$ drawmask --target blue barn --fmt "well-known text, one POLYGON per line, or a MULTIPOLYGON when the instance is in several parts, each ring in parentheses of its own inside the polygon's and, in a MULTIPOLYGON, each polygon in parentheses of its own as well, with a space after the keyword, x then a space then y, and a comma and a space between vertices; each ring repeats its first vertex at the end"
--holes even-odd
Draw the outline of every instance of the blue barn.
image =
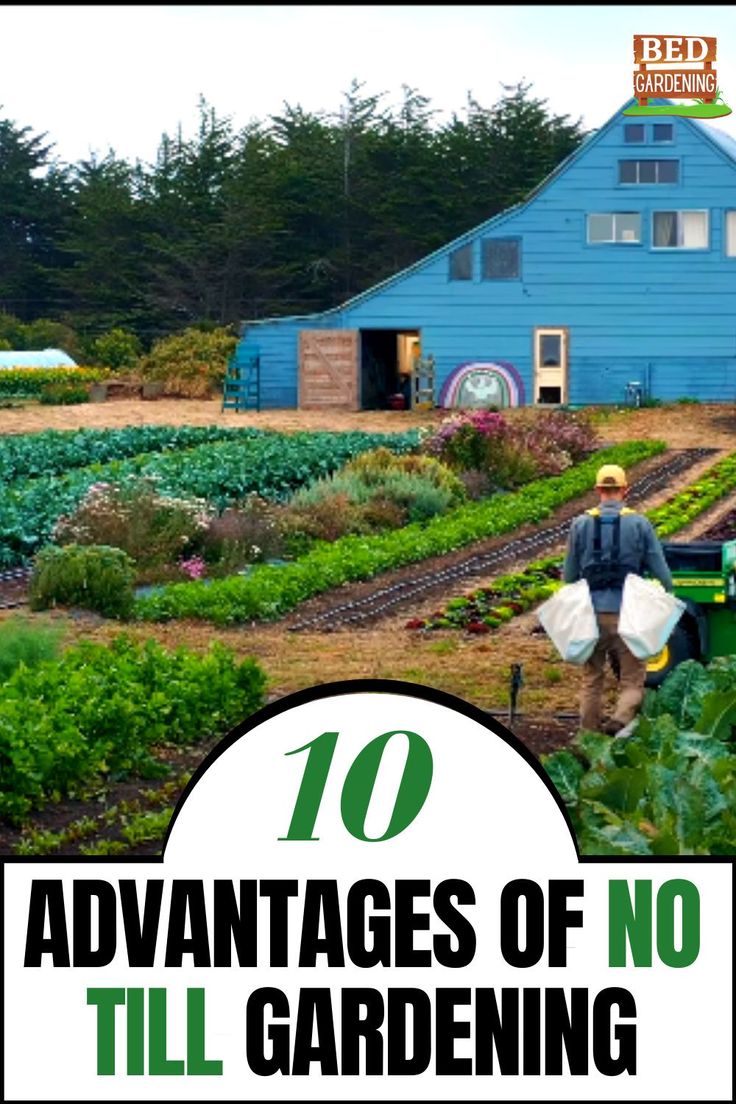
POLYGON ((265 407, 310 407, 383 408, 418 354, 436 364, 434 400, 441 406, 611 403, 623 401, 628 384, 639 383, 644 395, 663 400, 691 397, 706 401, 736 401, 736 142, 706 122, 676 116, 631 117, 618 112, 566 159, 524 201, 492 218, 424 259, 334 309, 317 314, 244 323, 235 363, 260 356, 261 404, 265 407))

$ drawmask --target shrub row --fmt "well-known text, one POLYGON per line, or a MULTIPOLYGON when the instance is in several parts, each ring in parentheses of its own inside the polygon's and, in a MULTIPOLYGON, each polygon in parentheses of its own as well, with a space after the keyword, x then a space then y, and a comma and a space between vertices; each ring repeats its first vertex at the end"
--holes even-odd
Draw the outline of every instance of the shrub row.
POLYGON ((0 816, 19 821, 33 808, 79 791, 79 787, 106 775, 121 777, 131 771, 145 774, 161 773, 161 764, 152 758, 151 748, 165 741, 188 744, 225 732, 264 703, 265 676, 254 659, 237 662, 232 652, 215 642, 204 656, 183 648, 169 653, 153 640, 140 644, 122 635, 109 646, 85 642, 67 650, 59 660, 37 663, 31 668, 21 665, 0 688, 0 816))
POLYGON ((94 482, 119 482, 131 474, 156 476, 160 492, 173 495, 184 494, 206 498, 218 509, 255 491, 270 499, 282 498, 298 487, 331 472, 362 451, 384 445, 396 452, 407 452, 416 446, 417 433, 390 435, 360 433, 302 433, 291 435, 265 431, 235 443, 228 440, 163 454, 144 453, 127 459, 89 465, 59 476, 41 476, 0 487, 0 569, 22 562, 51 539, 53 529, 59 518, 72 513, 94 482))
POLYGON ((131 457, 139 454, 173 451, 231 438, 239 441, 251 439, 262 435, 264 431, 255 428, 233 429, 213 425, 205 427, 133 426, 120 429, 85 429, 66 431, 46 430, 38 433, 4 437, 0 442, 0 483, 9 483, 22 478, 57 474, 96 463, 131 457))
POLYGON ((65 384, 89 384, 98 382, 109 375, 108 369, 100 367, 78 367, 40 368, 20 367, 0 370, 0 398, 37 398, 48 385, 65 384))
POLYGON ((630 442, 601 451, 587 461, 557 477, 537 480, 518 492, 468 504, 423 524, 417 522, 395 531, 370 537, 348 536, 329 544, 322 542, 296 562, 280 566, 259 566, 247 577, 240 576, 222 580, 176 584, 163 588, 161 593, 137 600, 136 615, 145 621, 189 617, 225 624, 278 617, 313 595, 351 581, 368 578, 380 572, 452 551, 481 539, 506 533, 525 523, 541 521, 561 504, 588 490, 601 460, 629 466, 665 450, 664 442, 630 442))

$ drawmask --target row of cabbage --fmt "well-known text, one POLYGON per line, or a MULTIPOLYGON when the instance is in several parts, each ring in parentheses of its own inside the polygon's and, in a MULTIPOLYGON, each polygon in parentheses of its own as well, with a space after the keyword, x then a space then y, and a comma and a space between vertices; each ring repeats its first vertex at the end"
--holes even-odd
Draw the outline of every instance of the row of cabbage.
MULTIPOLYGON (((51 470, 0 485, 0 568, 7 568, 25 562, 42 546, 50 541, 59 519, 73 512, 93 485, 103 483, 119 484, 142 476, 153 481, 161 494, 173 496, 184 495, 202 498, 218 509, 254 493, 265 499, 283 499, 298 488, 331 473, 362 452, 384 446, 397 453, 406 453, 417 447, 417 434, 330 433, 326 432, 284 434, 270 431, 240 431, 235 439, 218 439, 223 430, 200 430, 206 441, 189 448, 197 436, 170 431, 159 438, 127 432, 117 443, 123 453, 147 442, 150 450, 104 462, 87 463, 62 472, 52 469, 61 465, 65 450, 71 464, 82 456, 84 448, 108 450, 103 438, 85 438, 78 451, 73 439, 49 442, 48 435, 38 435, 39 456, 48 451, 51 470)), ((15 470, 30 467, 29 453, 18 453, 15 470)), ((28 439, 15 445, 16 449, 33 442, 28 439)))

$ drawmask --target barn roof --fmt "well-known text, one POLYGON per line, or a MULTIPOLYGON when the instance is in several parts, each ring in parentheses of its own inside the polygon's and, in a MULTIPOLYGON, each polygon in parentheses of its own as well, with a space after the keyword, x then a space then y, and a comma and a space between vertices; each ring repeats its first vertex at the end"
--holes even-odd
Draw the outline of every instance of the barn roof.
POLYGON ((10 351, 0 350, 0 368, 29 367, 47 368, 62 367, 77 367, 76 362, 61 349, 48 349, 37 351, 10 351))
MULTIPOLYGON (((243 326, 254 326, 267 323, 297 321, 303 319, 327 318, 354 306, 441 256, 457 249, 480 233, 496 227, 531 203, 534 198, 580 157, 615 123, 619 121, 625 109, 637 102, 631 97, 599 128, 590 131, 578 146, 532 189, 525 199, 500 212, 407 267, 333 308, 307 315, 295 315, 248 321, 243 326)), ((681 121, 691 126, 704 138, 736 164, 736 141, 728 134, 709 124, 705 126, 701 120, 680 116, 681 121)), ((662 98, 650 98, 651 105, 672 106, 674 101, 662 98)), ((631 116, 633 122, 638 117, 631 116)))

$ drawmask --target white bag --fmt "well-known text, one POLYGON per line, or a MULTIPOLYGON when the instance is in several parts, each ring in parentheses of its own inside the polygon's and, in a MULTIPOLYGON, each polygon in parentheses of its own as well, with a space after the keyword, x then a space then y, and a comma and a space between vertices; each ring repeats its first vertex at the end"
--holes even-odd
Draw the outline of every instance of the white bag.
POLYGON ((635 657, 639 659, 647 659, 661 652, 685 609, 685 603, 666 591, 658 584, 631 573, 626 576, 623 588, 621 608, 618 627, 618 634, 635 657))
POLYGON ((599 638, 598 624, 587 581, 582 579, 574 583, 564 586, 538 608, 536 613, 539 620, 564 661, 576 664, 584 664, 590 657, 599 638))

